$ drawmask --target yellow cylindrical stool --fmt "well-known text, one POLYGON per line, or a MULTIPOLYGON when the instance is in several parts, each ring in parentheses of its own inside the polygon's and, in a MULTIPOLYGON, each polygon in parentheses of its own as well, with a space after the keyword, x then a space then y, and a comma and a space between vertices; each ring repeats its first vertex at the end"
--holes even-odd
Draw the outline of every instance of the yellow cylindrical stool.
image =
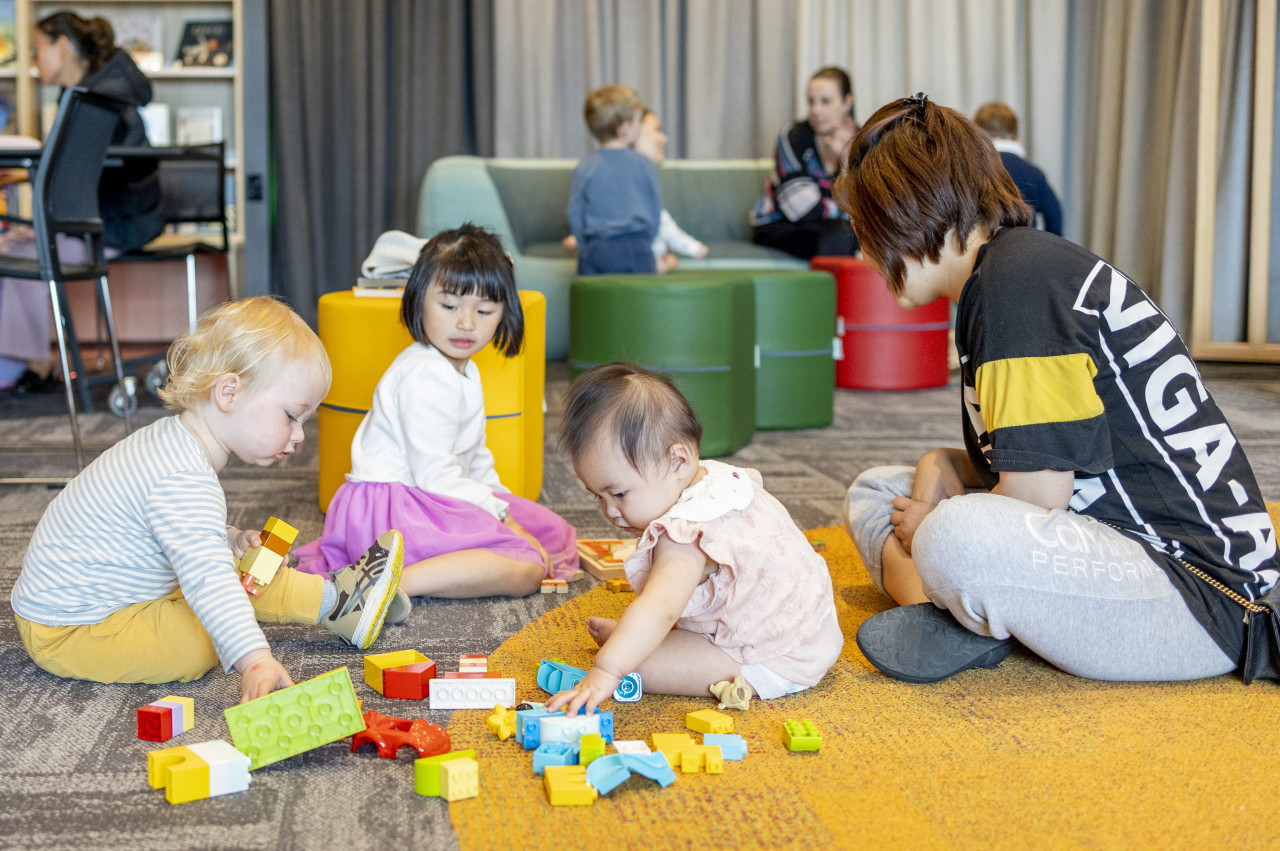
MULTIPOLYGON (((414 341, 399 320, 401 301, 395 298, 356 297, 350 290, 323 295, 318 302, 318 330, 332 365, 333 383, 318 412, 319 450, 319 506, 323 513, 350 470, 350 448, 355 432, 371 405, 376 384, 397 355, 414 341)), ((541 491, 543 464, 546 299, 540 292, 521 290, 520 295, 525 323, 524 346, 517 356, 506 359, 490 344, 473 358, 482 376, 486 417, 486 444, 494 455, 497 474, 504 485, 517 495, 536 501, 541 491)))

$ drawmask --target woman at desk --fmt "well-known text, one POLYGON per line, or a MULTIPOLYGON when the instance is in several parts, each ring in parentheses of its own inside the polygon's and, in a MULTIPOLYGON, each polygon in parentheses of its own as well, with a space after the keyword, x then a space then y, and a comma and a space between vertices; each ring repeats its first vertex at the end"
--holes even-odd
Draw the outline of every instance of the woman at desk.
MULTIPOLYGON (((151 102, 152 85, 126 52, 115 47, 112 25, 104 18, 84 19, 70 11, 60 11, 41 19, 35 29, 32 54, 42 84, 66 87, 79 86, 129 103, 113 136, 112 145, 145 146, 149 144, 137 107, 151 102)), ((104 171, 99 187, 100 213, 104 222, 104 245, 118 253, 138 248, 155 238, 163 229, 158 171, 156 162, 136 159, 104 171)), ((0 279, 0 387, 17 385, 22 389, 40 385, 41 379, 27 368, 27 362, 49 358, 50 312, 47 287, 39 282, 0 279)), ((28 229, 15 229, 3 238, 3 253, 35 257, 34 239, 28 229)), ((74 262, 84 257, 79 241, 68 240, 58 246, 62 258, 74 262)))

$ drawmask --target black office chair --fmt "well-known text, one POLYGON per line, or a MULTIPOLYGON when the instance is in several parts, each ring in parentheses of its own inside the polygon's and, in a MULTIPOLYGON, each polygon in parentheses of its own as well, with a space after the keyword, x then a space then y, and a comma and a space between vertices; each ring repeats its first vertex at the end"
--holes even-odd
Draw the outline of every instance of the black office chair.
MULTIPOLYGON (((162 214, 167 231, 142 248, 112 257, 111 263, 185 260, 186 275, 188 331, 194 331, 197 323, 197 296, 196 257, 203 253, 229 253, 229 232, 226 220, 226 174, 224 142, 218 142, 175 149, 128 148, 112 147, 110 157, 127 160, 133 157, 156 160, 158 166, 162 214), (188 224, 213 225, 212 232, 205 234, 184 233, 179 226, 188 224)), ((166 383, 167 371, 163 353, 127 360, 122 364, 127 373, 144 364, 156 364, 146 378, 147 389, 154 393, 166 383)), ((130 410, 137 404, 132 391, 126 399, 113 391, 110 402, 111 409, 119 414, 123 404, 130 410)), ((110 379, 105 377, 91 379, 94 383, 110 379)))
MULTIPOLYGON (((65 90, 52 128, 37 162, 32 163, 33 219, 29 221, 6 216, 4 220, 34 226, 37 259, 0 255, 0 277, 47 281, 48 284, 78 471, 84 468, 83 451, 76 405, 76 385, 87 399, 87 381, 80 363, 77 338, 66 295, 65 281, 97 279, 97 302, 104 317, 115 366, 117 388, 126 391, 107 280, 107 267, 102 240, 103 224, 99 213, 98 188, 108 146, 126 103, 76 87, 65 90), (88 263, 61 262, 56 239, 61 234, 84 240, 88 263)), ((132 431, 131 419, 125 415, 126 435, 132 431)), ((4 479, 3 483, 19 483, 22 479, 4 479)), ((48 479, 24 480, 49 483, 48 479)))

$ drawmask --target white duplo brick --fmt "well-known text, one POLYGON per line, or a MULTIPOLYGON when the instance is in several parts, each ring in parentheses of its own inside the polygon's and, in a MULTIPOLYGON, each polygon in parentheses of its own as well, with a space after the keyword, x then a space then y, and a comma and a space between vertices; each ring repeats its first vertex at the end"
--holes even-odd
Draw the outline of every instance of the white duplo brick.
POLYGON ((246 791, 250 783, 249 767, 251 759, 223 740, 213 740, 189 746, 190 750, 207 763, 209 772, 209 797, 246 791))
POLYGON ((492 709, 496 704, 508 708, 514 707, 516 703, 516 687, 514 678, 458 679, 437 679, 429 680, 429 705, 431 709, 492 709))

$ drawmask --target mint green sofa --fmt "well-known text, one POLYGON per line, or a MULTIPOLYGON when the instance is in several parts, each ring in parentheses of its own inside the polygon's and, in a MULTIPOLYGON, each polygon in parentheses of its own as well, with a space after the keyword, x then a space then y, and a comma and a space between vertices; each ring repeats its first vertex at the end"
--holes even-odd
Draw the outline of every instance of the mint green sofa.
MULTIPOLYGON (((562 248, 561 241, 568 234, 567 211, 571 173, 577 161, 568 159, 511 159, 451 156, 436 160, 428 170, 420 190, 417 231, 423 238, 470 221, 495 231, 513 256, 519 288, 541 291, 547 299, 547 359, 565 361, 569 346, 569 290, 576 273, 576 256, 562 248)), ((773 165, 770 159, 751 160, 668 160, 660 170, 664 205, 681 227, 709 246, 709 255, 701 260, 680 258, 681 269, 807 269, 807 263, 784 253, 752 244, 749 214, 773 165)))

